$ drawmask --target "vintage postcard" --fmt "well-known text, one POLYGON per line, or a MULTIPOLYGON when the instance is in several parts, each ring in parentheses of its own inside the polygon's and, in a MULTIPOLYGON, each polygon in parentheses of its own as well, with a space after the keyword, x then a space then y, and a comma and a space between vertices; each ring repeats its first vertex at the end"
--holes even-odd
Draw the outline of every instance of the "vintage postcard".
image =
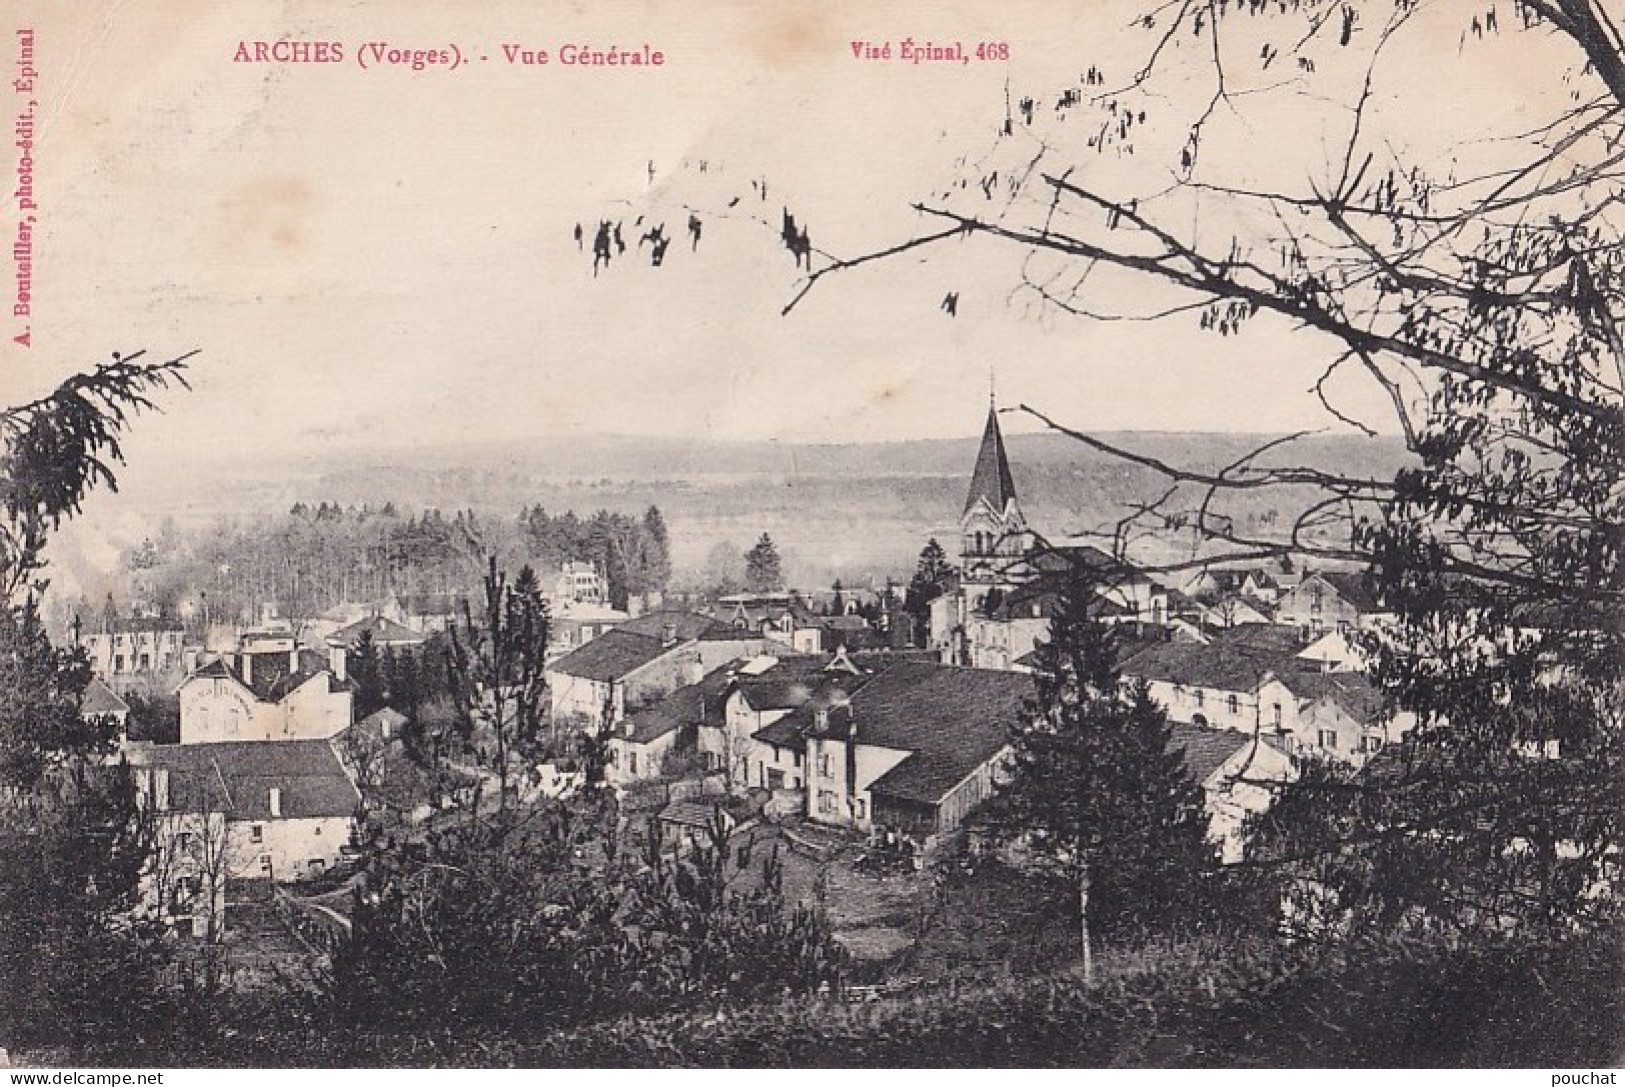
POLYGON ((14 1068, 691 1067, 1543 1067, 1559 1085, 1613 1082, 1620 1028, 1625 449, 1625 9, 1613 0, 1092 0, 1088 3, 303 0, 21 0, 0 22, 0 264, 0 1053, 14 1068))

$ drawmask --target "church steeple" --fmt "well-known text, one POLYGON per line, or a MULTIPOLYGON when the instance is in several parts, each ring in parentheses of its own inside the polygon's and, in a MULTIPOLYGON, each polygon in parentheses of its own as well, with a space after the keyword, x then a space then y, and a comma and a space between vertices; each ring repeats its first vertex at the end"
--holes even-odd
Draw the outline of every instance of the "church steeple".
POLYGON ((1016 492, 997 417, 997 410, 990 393, 989 410, 964 512, 968 513, 984 499, 995 513, 1002 516, 1010 503, 1016 501, 1016 492))
POLYGON ((998 420, 997 407, 990 388, 989 409, 965 507, 961 517, 961 568, 966 581, 987 582, 1003 579, 1010 565, 1026 551, 1026 528, 998 420))

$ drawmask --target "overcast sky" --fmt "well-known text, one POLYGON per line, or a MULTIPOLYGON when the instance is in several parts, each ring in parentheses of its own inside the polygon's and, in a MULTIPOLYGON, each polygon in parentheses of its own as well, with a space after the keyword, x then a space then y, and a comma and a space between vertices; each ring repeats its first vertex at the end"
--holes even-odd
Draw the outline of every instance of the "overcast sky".
MULTIPOLYGON (((1124 24, 1140 4, 674 4, 248 3, 166 0, 55 6, 35 39, 42 100, 37 195, 42 206, 32 350, 8 348, 0 382, 13 401, 118 348, 164 355, 199 347, 194 393, 169 399, 166 417, 143 422, 130 444, 131 458, 170 467, 228 452, 308 450, 320 458, 344 448, 580 432, 842 441, 975 434, 994 367, 1003 401, 1041 404, 1069 423, 1092 428, 1279 431, 1327 422, 1308 389, 1325 361, 1320 345, 1269 331, 1227 340, 1196 334, 1189 320, 1157 325, 1042 319, 1008 296, 1016 266, 973 246, 947 247, 923 264, 910 256, 825 283, 788 318, 778 313, 797 285, 788 255, 748 221, 709 221, 698 253, 675 253, 664 269, 627 259, 596 280, 570 233, 602 212, 677 205, 700 159, 751 200, 750 178, 769 178, 767 218, 787 203, 825 249, 846 256, 895 241, 919 227, 906 205, 952 178, 956 157, 983 147, 1003 115, 1006 90, 1040 92, 1094 62, 1124 76, 1155 39, 1124 24), (850 41, 906 38, 1009 43, 1011 63, 916 67, 854 61, 850 41), (502 43, 554 51, 567 43, 654 45, 668 60, 657 70, 508 66, 502 43), (459 71, 359 70, 353 57, 368 40, 489 55, 459 71), (344 43, 340 65, 233 64, 239 42, 282 38, 344 43), (960 316, 950 319, 936 305, 948 289, 961 293, 960 316)), ((1505 47, 1467 64, 1508 86, 1505 47)))

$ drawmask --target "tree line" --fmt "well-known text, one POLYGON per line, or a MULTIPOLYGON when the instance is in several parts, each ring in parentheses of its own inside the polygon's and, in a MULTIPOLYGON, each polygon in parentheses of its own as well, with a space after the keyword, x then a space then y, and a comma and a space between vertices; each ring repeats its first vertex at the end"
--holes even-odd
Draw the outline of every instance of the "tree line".
MULTIPOLYGON (((572 561, 593 563, 603 575, 608 602, 624 609, 631 597, 664 591, 671 578, 670 536, 661 510, 652 505, 641 517, 603 510, 584 518, 571 511, 552 515, 539 506, 523 508, 512 518, 485 517, 471 510, 405 512, 393 503, 344 507, 323 501, 314 505, 299 502, 283 515, 221 520, 189 532, 170 523, 121 555, 120 570, 129 600, 199 624, 251 620, 258 605, 274 601, 281 615, 298 624, 341 602, 375 601, 396 594, 450 594, 464 597, 477 591, 487 555, 497 555, 509 570, 528 564, 545 573, 572 561)), ((81 616, 100 615, 102 605, 79 601, 81 616)))

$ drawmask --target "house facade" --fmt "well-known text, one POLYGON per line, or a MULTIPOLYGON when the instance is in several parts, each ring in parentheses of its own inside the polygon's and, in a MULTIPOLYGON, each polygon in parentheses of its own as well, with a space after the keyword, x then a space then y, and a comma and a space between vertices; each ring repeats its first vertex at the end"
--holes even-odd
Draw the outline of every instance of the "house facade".
POLYGON ((89 657, 93 673, 103 680, 117 684, 135 677, 153 677, 176 673, 183 668, 185 631, 180 620, 154 617, 121 617, 106 613, 92 625, 78 623, 74 641, 89 657))
POLYGON ((1327 572, 1306 573, 1302 581, 1281 593, 1275 615, 1276 621, 1306 628, 1315 635, 1329 631, 1348 631, 1360 626, 1361 622, 1381 614, 1383 609, 1369 580, 1361 572, 1327 572))
POLYGON ((196 669, 181 683, 177 693, 180 704, 182 744, 208 744, 245 741, 327 740, 350 726, 353 714, 353 693, 348 683, 335 676, 323 655, 292 647, 289 639, 289 647, 266 650, 263 642, 251 651, 221 656, 196 669))
POLYGON ((190 745, 132 744, 126 752, 144 804, 157 816, 158 843, 146 876, 146 892, 164 905, 173 921, 191 925, 197 935, 221 932, 226 880, 302 881, 319 875, 340 862, 351 841, 362 798, 331 745, 326 740, 297 740, 274 744, 248 741, 190 745))

